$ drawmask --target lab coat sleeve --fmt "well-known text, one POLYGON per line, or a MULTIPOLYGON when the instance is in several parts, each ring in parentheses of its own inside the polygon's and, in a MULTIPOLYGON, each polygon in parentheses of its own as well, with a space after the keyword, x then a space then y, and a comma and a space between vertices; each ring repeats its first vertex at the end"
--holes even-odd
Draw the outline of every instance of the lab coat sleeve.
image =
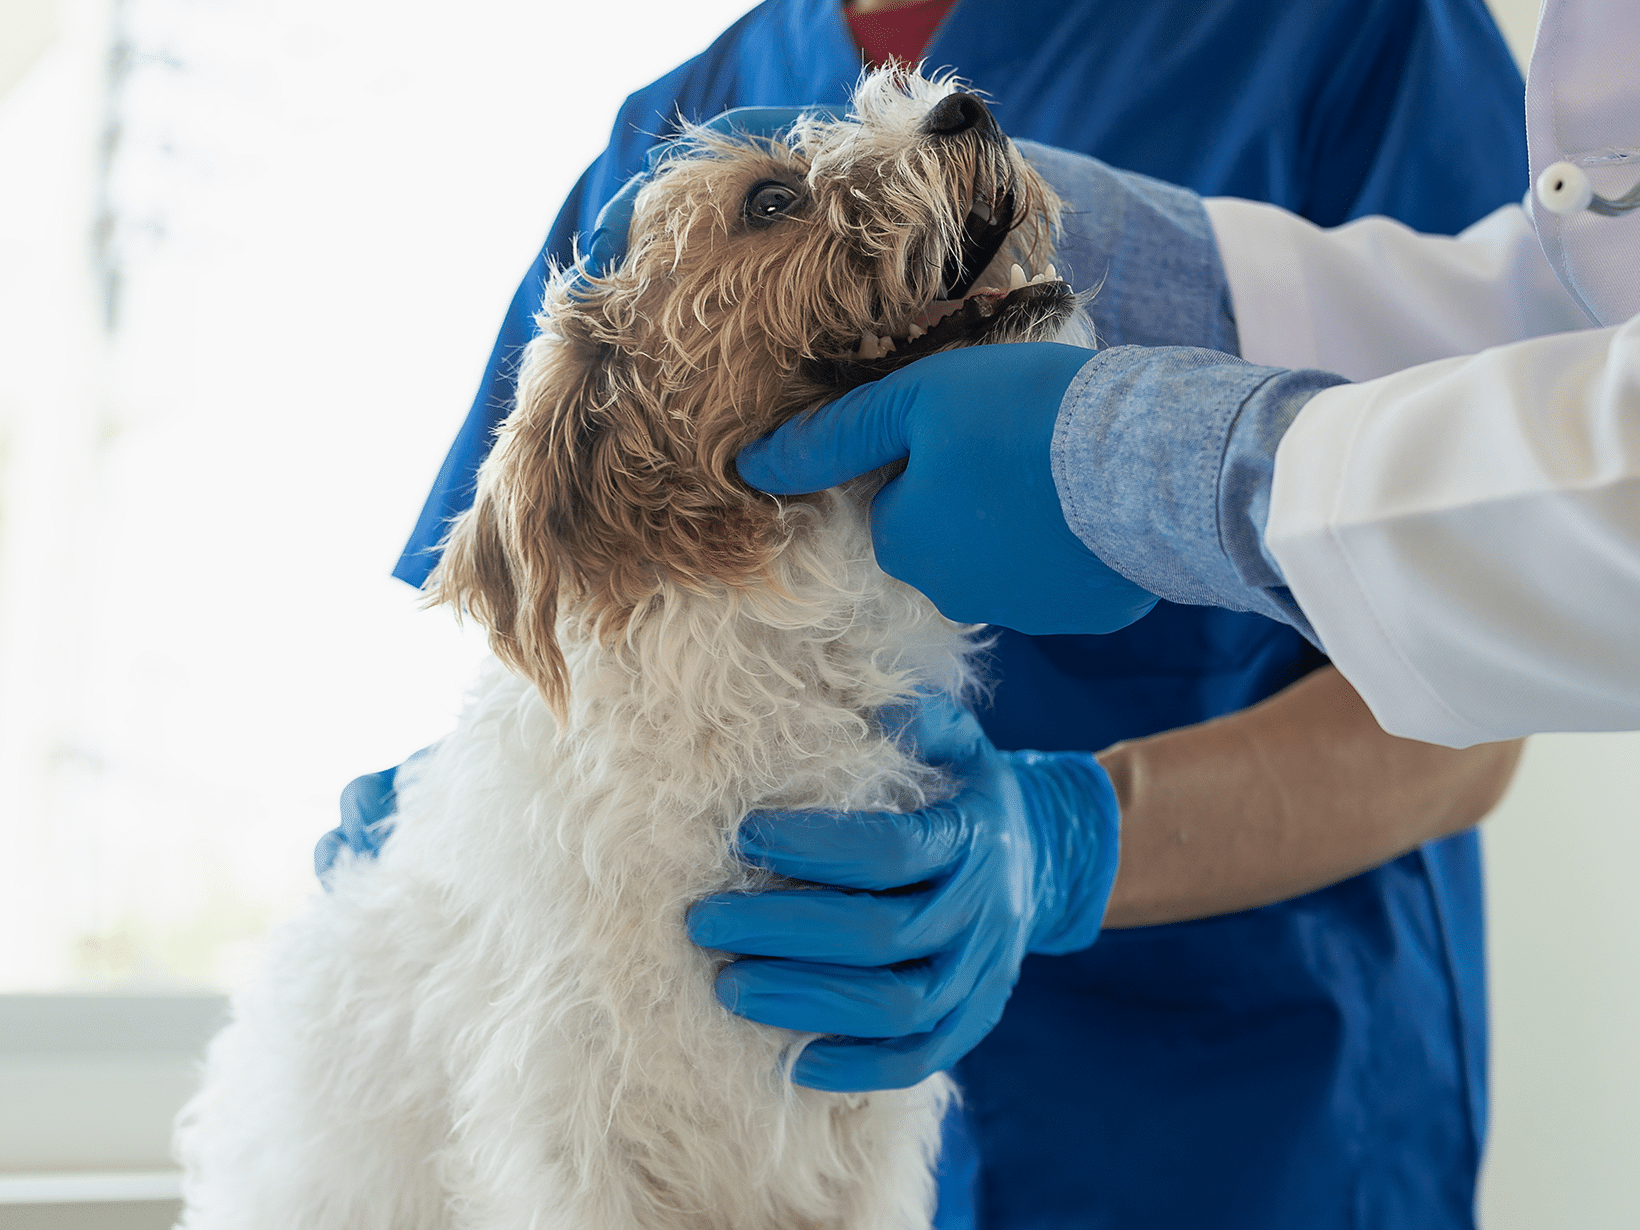
POLYGON ((1505 205, 1454 237, 1420 234, 1389 218, 1372 217, 1327 230, 1272 205, 1217 197, 1205 202, 1228 280, 1243 357, 1257 365, 1328 370, 1358 381, 1376 378, 1416 364, 1478 352, 1489 347, 1593 324, 1556 280, 1523 207, 1505 205))
POLYGON ((1620 327, 1544 337, 1320 392, 1301 409, 1278 448, 1264 542, 1331 657, 1391 733, 1459 747, 1546 730, 1640 730, 1640 317, 1620 327))

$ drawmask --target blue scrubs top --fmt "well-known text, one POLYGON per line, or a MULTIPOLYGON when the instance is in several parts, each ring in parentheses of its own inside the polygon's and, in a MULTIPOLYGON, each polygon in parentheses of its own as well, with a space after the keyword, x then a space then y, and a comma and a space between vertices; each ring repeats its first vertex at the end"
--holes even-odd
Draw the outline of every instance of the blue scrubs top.
MULTIPOLYGON (((967 1104, 949 1126, 939 1214, 942 1227, 1314 1230, 1469 1228, 1486 1112, 1486 1034, 1479 846, 1470 834, 1425 847, 1377 870, 1291 902, 1205 921, 1107 933, 1082 954, 1029 958, 1000 1025, 957 1069, 967 1104)), ((959 0, 926 52, 929 66, 951 65, 991 95, 1003 130, 1211 193, 1272 201, 1324 225, 1385 213, 1424 231, 1453 233, 1526 189, 1522 79, 1480 0, 959 0)), ((1279 691, 1322 661, 1293 631, 1255 615, 1163 604, 1133 627, 1106 637, 1031 637, 1005 632, 993 653, 999 685, 983 722, 999 747, 1085 750, 1230 713, 1279 691)), ((428 576, 446 520, 471 503, 475 471, 513 397, 512 375, 542 294, 547 260, 568 261, 572 243, 678 114, 699 121, 731 106, 845 102, 861 66, 837 0, 770 0, 738 21, 704 53, 626 100, 606 151, 579 180, 512 304, 481 388, 395 574, 417 586, 428 576)))

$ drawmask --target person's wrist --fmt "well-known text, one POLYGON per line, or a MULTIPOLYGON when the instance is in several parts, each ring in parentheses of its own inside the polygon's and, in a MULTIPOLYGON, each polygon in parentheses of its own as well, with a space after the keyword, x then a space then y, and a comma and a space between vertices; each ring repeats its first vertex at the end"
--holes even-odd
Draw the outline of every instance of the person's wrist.
POLYGON ((1034 820, 1037 913, 1027 945, 1027 951, 1053 956, 1085 949, 1097 939, 1114 882, 1118 860, 1120 808, 1111 778, 1090 752, 1019 752, 1010 754, 1028 814, 1034 820))

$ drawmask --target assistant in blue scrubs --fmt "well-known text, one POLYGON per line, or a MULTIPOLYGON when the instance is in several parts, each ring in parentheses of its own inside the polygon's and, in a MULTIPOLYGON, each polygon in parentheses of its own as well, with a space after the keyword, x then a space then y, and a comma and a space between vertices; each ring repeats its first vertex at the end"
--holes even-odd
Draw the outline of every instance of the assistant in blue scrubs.
MULTIPOLYGON (((1430 845, 1381 868, 1297 900, 1216 919, 1109 933, 1078 955, 1029 958, 1000 1025, 957 1069, 967 1106, 951 1134, 939 1224, 1002 1230, 1093 1228, 1308 1230, 1469 1228, 1486 1115, 1486 1028, 1479 848, 1472 833, 1430 845)), ((1524 192, 1523 81, 1480 0, 959 0, 927 48, 929 66, 949 65, 995 98, 994 115, 1008 134, 1075 150, 1209 194, 1272 201, 1324 225, 1384 213, 1426 232, 1453 232, 1524 192)), ((1106 637, 1002 635, 994 651, 999 685, 982 721, 998 747, 1085 750, 1230 713, 1278 692, 1323 661, 1295 632, 1254 615, 1163 604, 1135 626, 1106 637)), ((447 519, 471 503, 475 471, 513 397, 513 373, 540 301, 548 260, 560 261, 677 115, 701 121, 731 106, 844 103, 861 67, 838 0, 771 0, 737 22, 704 53, 626 100, 607 149, 579 181, 513 302, 479 393, 395 574, 417 586, 427 578, 447 519)), ((1118 322, 1100 321, 1106 342, 1193 342, 1192 338, 1123 338, 1118 322)))

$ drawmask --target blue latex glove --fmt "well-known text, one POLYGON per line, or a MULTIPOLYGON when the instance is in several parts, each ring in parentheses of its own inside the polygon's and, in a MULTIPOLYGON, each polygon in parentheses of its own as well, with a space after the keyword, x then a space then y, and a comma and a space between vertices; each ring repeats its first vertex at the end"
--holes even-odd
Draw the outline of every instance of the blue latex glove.
POLYGON ((1076 952, 1096 939, 1118 864, 1118 805, 1109 778, 1088 753, 998 752, 972 715, 943 698, 923 704, 909 732, 924 760, 950 766, 963 785, 956 798, 912 813, 754 813, 741 825, 742 856, 786 876, 826 887, 714 896, 694 905, 688 916, 690 935, 700 945, 742 955, 717 976, 717 996, 729 1009, 764 1024, 830 1035, 809 1045, 797 1061, 793 1078, 801 1085, 836 1091, 905 1087, 948 1068, 976 1045, 998 1022, 1026 954, 1076 952))
POLYGON ((349 850, 354 857, 375 858, 394 830, 397 805, 396 792, 398 774, 431 751, 430 747, 416 752, 400 765, 356 778, 345 787, 340 799, 341 825, 320 837, 314 852, 315 874, 325 884, 328 874, 343 850, 349 850))
POLYGON ((872 509, 872 532, 878 563, 885 571, 924 592, 946 616, 959 621, 999 624, 1029 634, 1098 633, 1116 630, 1147 614, 1157 599, 1106 566, 1067 525, 1051 469, 1055 422, 1069 389, 1095 352, 1051 343, 1023 343, 972 347, 932 354, 786 425, 740 452, 736 463, 746 483, 773 494, 800 494, 827 488, 900 459, 908 459, 907 469, 879 492, 872 509))
POLYGON ((314 850, 315 875, 328 887, 328 874, 345 849, 357 857, 375 858, 386 839, 393 832, 396 809, 395 779, 399 766, 388 769, 356 778, 345 787, 340 800, 341 824, 321 837, 314 850))

